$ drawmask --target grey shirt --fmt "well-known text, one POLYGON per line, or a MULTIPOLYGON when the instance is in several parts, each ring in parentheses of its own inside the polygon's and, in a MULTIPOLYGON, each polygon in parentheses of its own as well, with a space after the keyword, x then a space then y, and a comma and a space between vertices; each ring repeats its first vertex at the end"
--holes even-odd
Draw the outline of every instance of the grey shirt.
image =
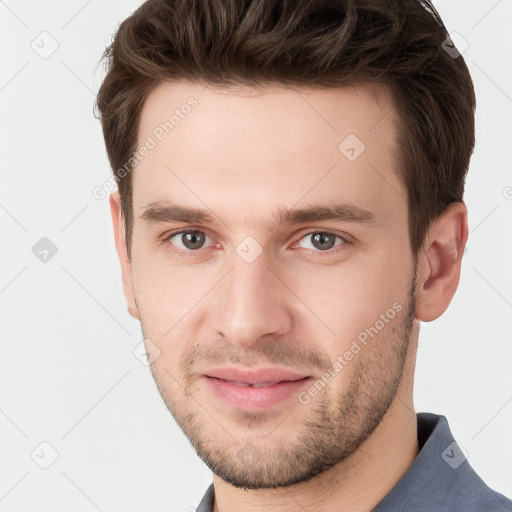
MULTIPOLYGON (((372 512, 512 512, 512 501, 488 487, 471 467, 462 450, 454 439, 445 416, 428 413, 417 413, 418 444, 421 451, 407 472, 385 498, 374 508, 372 512)), ((195 512, 213 512, 214 488, 212 483, 208 488, 195 512)))

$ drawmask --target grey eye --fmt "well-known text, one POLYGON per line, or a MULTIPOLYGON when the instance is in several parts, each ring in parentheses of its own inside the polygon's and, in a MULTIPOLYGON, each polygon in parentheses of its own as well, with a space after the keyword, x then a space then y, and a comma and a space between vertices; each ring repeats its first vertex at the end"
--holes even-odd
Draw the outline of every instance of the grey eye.
POLYGON ((312 232, 303 237, 299 243, 302 248, 301 242, 304 240, 310 240, 310 246, 305 248, 312 249, 316 249, 321 251, 325 251, 330 249, 338 245, 341 245, 342 237, 328 232, 312 232), (338 238, 340 243, 336 243, 338 238))

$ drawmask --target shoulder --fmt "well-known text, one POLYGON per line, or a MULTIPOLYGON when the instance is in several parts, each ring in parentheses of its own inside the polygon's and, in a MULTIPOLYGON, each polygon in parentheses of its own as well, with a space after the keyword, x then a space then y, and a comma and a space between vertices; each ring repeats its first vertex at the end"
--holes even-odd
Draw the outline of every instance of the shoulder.
POLYGON ((466 461, 464 464, 465 467, 453 481, 453 487, 446 494, 444 498, 446 510, 457 512, 512 512, 512 501, 496 491, 490 488, 466 461))
POLYGON ((428 413, 417 413, 419 454, 413 464, 395 487, 374 510, 374 512, 484 512, 512 512, 512 501, 489 487, 471 466, 464 451, 454 439, 445 416, 428 413))
POLYGON ((430 430, 428 438, 432 445, 430 448, 437 454, 438 467, 430 466, 437 474, 437 490, 439 497, 439 505, 443 504, 443 509, 452 512, 512 512, 512 501, 489 487, 473 468, 464 452, 454 439, 445 416, 428 413, 419 413, 418 418, 418 434, 420 435, 420 423, 424 426, 429 425, 426 431, 430 430))

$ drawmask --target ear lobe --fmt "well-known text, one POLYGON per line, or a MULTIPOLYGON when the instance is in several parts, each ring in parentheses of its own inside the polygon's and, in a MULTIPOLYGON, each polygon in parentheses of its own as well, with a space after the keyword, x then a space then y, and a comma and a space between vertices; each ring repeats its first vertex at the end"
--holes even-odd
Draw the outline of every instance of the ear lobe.
POLYGON ((423 250, 419 259, 420 277, 417 293, 416 309, 415 313, 417 318, 422 321, 431 321, 442 315, 449 305, 458 286, 463 253, 468 237, 467 214, 466 206, 460 202, 454 202, 449 205, 442 216, 432 225, 426 237, 423 250))
POLYGON ((133 283, 131 262, 126 245, 126 238, 124 217, 121 204, 121 199, 118 191, 111 193, 110 198, 109 197, 112 218, 116 248, 121 267, 123 286, 124 293, 127 301, 129 314, 134 318, 140 320, 138 309, 136 304, 133 283))

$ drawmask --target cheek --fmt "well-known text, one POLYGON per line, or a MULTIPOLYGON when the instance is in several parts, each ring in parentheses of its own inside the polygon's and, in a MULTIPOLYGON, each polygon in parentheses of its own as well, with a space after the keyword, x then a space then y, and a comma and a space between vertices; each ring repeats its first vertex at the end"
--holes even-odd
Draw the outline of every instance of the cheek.
POLYGON ((132 262, 132 271, 135 296, 145 336, 152 338, 165 349, 172 344, 174 350, 179 350, 179 344, 191 339, 196 335, 194 331, 201 322, 203 300, 218 281, 218 274, 212 269, 209 273, 199 265, 171 264, 165 255, 153 253, 145 255, 134 251, 132 262))
POLYGON ((379 322, 377 327, 381 327, 382 323, 381 315, 384 315, 385 331, 390 331, 390 325, 398 326, 397 319, 400 311, 405 309, 407 304, 411 270, 408 263, 398 259, 396 254, 381 252, 365 259, 361 258, 357 263, 347 262, 334 266, 313 266, 302 269, 287 277, 293 284, 293 290, 309 309, 312 314, 305 312, 301 322, 303 328, 311 329, 314 324, 318 326, 316 340, 323 345, 325 351, 334 359, 350 347, 352 341, 367 329, 379 322))

